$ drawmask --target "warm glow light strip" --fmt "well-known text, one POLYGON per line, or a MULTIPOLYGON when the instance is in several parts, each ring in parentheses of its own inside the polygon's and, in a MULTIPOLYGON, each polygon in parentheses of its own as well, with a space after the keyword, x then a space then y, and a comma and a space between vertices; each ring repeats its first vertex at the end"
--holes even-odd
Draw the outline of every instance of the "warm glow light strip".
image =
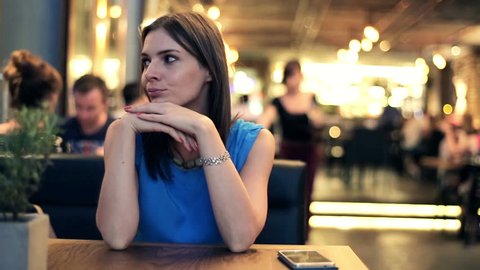
POLYGON ((345 230, 356 229, 390 229, 413 230, 430 230, 453 231, 457 231, 461 225, 460 221, 456 219, 439 219, 417 218, 398 218, 376 217, 363 217, 341 216, 312 216, 309 220, 310 227, 315 228, 333 228, 345 230))
POLYGON ((407 216, 416 217, 452 217, 454 218, 460 216, 461 212, 461 208, 459 206, 449 205, 437 205, 415 204, 405 204, 383 203, 365 203, 343 202, 312 202, 310 205, 310 212, 314 214, 321 214, 356 215, 386 216, 401 217, 407 216))
POLYGON ((96 26, 96 48, 98 52, 103 52, 105 51, 107 35, 107 31, 108 31, 106 23, 102 22, 98 22, 96 26))
POLYGON ((106 18, 107 14, 107 7, 108 5, 107 0, 98 0, 97 5, 97 11, 96 9, 97 17, 101 19, 102 19, 106 18))

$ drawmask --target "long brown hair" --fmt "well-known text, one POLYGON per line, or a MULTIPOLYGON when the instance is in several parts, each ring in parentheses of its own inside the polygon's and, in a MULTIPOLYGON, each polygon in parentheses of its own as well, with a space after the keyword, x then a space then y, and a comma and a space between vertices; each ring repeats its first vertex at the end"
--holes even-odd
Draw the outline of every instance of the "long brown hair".
MULTIPOLYGON (((225 49, 222 36, 215 24, 209 19, 199 13, 191 12, 177 13, 166 15, 157 19, 151 24, 147 26, 143 29, 141 34, 142 44, 149 33, 156 30, 161 29, 165 30, 170 37, 197 59, 200 64, 209 71, 211 78, 210 86, 208 96, 208 111, 207 115, 214 123, 224 143, 226 142, 232 121, 231 116, 231 110, 227 62, 225 53, 225 49)), ((168 157, 171 156, 169 144, 170 139, 167 134, 157 133, 142 133, 145 158, 148 171, 152 177, 158 175, 163 178, 169 179, 171 176, 166 162, 168 157)))
POLYGON ((40 57, 26 50, 17 50, 12 52, 9 60, 3 70, 3 75, 8 84, 10 96, 10 106, 13 108, 19 108, 22 106, 38 108, 44 106, 46 101, 50 98, 51 95, 59 93, 62 89, 63 85, 62 77, 58 71, 40 57))

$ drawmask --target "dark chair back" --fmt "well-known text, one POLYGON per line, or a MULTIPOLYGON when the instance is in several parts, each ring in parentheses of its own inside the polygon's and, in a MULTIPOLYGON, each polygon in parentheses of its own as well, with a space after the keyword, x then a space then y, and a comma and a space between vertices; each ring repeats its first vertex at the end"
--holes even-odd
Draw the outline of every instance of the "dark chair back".
POLYGON ((388 158, 388 146, 386 133, 382 130, 378 129, 356 128, 353 133, 352 139, 345 144, 345 158, 347 166, 356 166, 379 167, 387 164, 388 158))
POLYGON ((276 159, 273 166, 269 180, 268 193, 268 213, 265 226, 255 243, 268 244, 305 244, 306 215, 305 194, 305 180, 306 174, 304 162, 299 161, 276 159))
POLYGON ((30 197, 30 202, 40 206, 45 213, 49 215, 51 224, 58 238, 87 239, 101 239, 101 235, 96 226, 95 219, 98 198, 104 173, 104 165, 102 157, 71 154, 58 154, 51 157, 52 164, 47 168, 42 177, 41 183, 38 190, 30 197))

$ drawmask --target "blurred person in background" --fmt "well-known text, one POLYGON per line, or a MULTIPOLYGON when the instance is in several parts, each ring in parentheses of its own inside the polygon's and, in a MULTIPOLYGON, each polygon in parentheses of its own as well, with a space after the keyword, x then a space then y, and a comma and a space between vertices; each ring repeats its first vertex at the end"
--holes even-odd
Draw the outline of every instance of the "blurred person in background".
POLYGON ((122 92, 123 97, 125 106, 142 104, 148 102, 148 99, 144 92, 140 90, 140 86, 139 83, 135 82, 131 82, 131 83, 126 84, 122 92))
MULTIPOLYGON (((140 90, 140 86, 138 82, 130 82, 125 85, 122 91, 122 94, 124 105, 125 106, 142 104, 148 102, 148 99, 144 93, 140 90)), ((125 110, 122 108, 118 110, 112 113, 112 114, 114 118, 118 118, 125 114, 125 110)))
MULTIPOLYGON (((17 50, 12 52, 8 61, 3 70, 3 76, 8 85, 8 89, 10 97, 10 108, 15 109, 19 109, 23 106, 37 108, 47 108, 53 112, 57 104, 58 98, 63 86, 63 81, 59 72, 40 57, 26 50, 17 50)), ((0 123, 0 134, 4 134, 13 128, 16 124, 12 119, 4 123, 0 123)))
POLYGON ((252 113, 249 106, 249 95, 245 94, 240 96, 238 101, 232 105, 232 115, 236 116, 247 121, 255 122, 258 116, 252 113))
POLYGON ((306 162, 307 173, 305 192, 305 199, 307 210, 307 223, 310 216, 309 208, 315 176, 320 158, 318 145, 315 134, 318 128, 322 127, 325 122, 324 115, 320 109, 313 93, 308 93, 301 91, 301 83, 303 79, 300 62, 297 60, 291 60, 285 65, 282 82, 286 87, 286 93, 282 96, 273 99, 271 103, 267 105, 263 114, 257 119, 257 123, 262 125, 266 128, 271 128, 272 124, 279 118, 281 138, 279 153, 279 157, 284 159, 299 160, 306 162))
POLYGON ((456 119, 453 115, 444 119, 441 124, 441 130, 444 135, 444 137, 440 146, 440 157, 444 160, 452 164, 462 164, 467 156, 473 154, 473 151, 478 151, 476 146, 477 142, 475 136, 475 132, 472 127, 471 118, 463 116, 461 119, 456 119))
POLYGON ((393 167, 397 174, 402 174, 404 169, 403 164, 403 158, 401 149, 400 145, 401 141, 401 130, 404 120, 399 109, 387 105, 384 109, 378 121, 378 128, 384 133, 387 146, 388 164, 393 167))
POLYGON ((70 153, 103 155, 103 147, 106 133, 109 126, 115 119, 108 114, 108 107, 107 103, 108 95, 108 90, 104 80, 97 76, 91 74, 87 74, 76 80, 73 86, 73 92, 76 112, 75 116, 69 119, 61 126, 62 130, 61 136, 63 140, 62 144, 64 152, 70 153))
POLYGON ((428 114, 425 114, 420 117, 412 117, 406 120, 401 129, 401 146, 405 171, 412 179, 422 180, 422 178, 436 178, 437 170, 435 163, 439 156, 439 148, 444 136, 441 130, 441 120, 428 114))
POLYGON ((440 145, 439 156, 439 160, 441 165, 439 169, 438 176, 440 182, 441 194, 441 199, 446 203, 458 203, 462 194, 466 194, 470 187, 471 181, 471 168, 469 165, 469 158, 479 154, 480 146, 480 134, 473 128, 473 120, 470 114, 465 114, 460 118, 453 116, 448 117, 442 122, 441 127, 444 137, 440 145))

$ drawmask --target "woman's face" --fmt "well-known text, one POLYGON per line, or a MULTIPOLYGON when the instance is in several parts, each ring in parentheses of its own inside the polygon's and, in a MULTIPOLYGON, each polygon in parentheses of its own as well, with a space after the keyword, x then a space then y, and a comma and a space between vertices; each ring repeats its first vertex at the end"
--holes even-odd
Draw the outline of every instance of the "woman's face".
POLYGON ((294 68, 293 67, 292 72, 286 79, 285 83, 288 89, 299 89, 301 81, 302 81, 302 74, 298 68, 294 68))
POLYGON ((145 39, 141 55, 142 69, 141 84, 152 102, 169 102, 201 112, 205 112, 207 103, 209 83, 211 79, 210 75, 207 69, 200 65, 197 59, 182 47, 169 36, 165 30, 161 29, 157 29, 150 32, 145 39))

